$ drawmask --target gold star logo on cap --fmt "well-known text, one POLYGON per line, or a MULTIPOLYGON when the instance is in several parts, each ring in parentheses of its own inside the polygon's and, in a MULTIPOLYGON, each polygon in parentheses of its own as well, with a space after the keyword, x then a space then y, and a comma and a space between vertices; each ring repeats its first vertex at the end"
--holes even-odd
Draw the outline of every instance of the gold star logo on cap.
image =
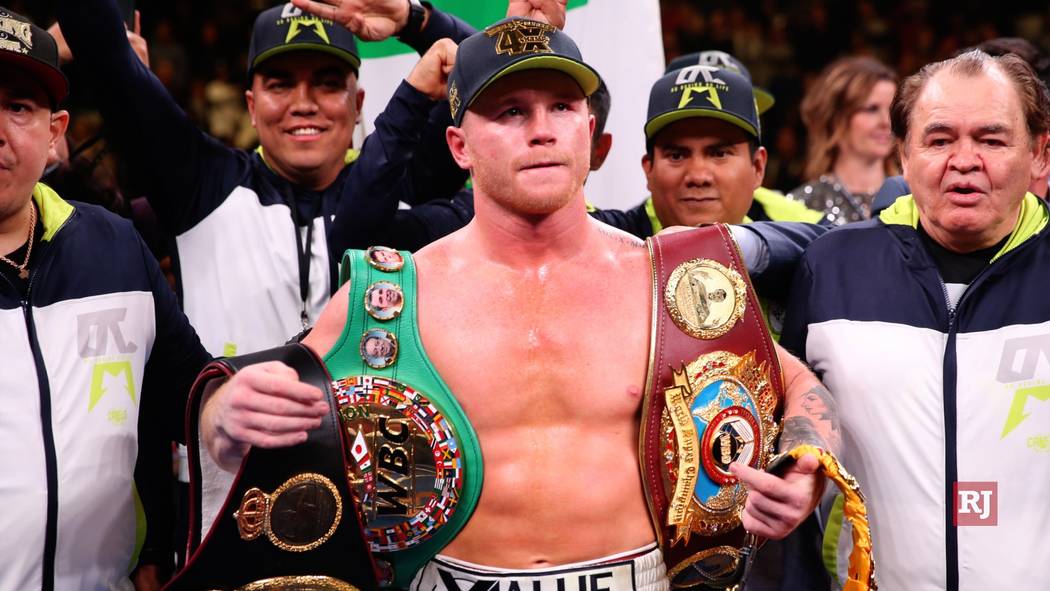
POLYGON ((555 26, 534 21, 514 20, 486 30, 486 34, 490 37, 498 37, 495 47, 496 53, 500 55, 505 54, 513 56, 529 53, 554 53, 551 48, 549 34, 557 30, 555 26))
POLYGON ((694 84, 681 87, 682 95, 677 109, 683 109, 691 103, 694 96, 700 96, 707 95, 707 100, 716 108, 720 110, 722 109, 720 98, 717 90, 714 86, 705 84, 694 84))

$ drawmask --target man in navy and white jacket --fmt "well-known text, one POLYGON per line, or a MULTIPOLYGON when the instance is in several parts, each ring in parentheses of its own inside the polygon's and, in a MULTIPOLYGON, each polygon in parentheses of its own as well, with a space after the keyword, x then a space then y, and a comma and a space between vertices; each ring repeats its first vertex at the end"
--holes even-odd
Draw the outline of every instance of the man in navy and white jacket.
MULTIPOLYGON (((431 98, 403 81, 359 152, 352 149, 352 134, 364 96, 356 78, 360 61, 353 35, 342 24, 307 13, 289 2, 261 12, 254 25, 249 52, 250 88, 245 95, 262 146, 252 153, 226 147, 197 128, 148 69, 140 63, 126 40, 123 21, 113 0, 65 0, 58 2, 58 20, 77 64, 91 71, 96 82, 94 90, 109 133, 154 208, 161 228, 171 242, 181 305, 212 355, 244 354, 279 345, 314 321, 336 286, 340 251, 331 256, 328 244, 334 215, 344 220, 337 229, 352 234, 397 208, 399 201, 413 203, 430 196, 450 195, 462 186, 466 175, 451 162, 443 133, 450 121, 447 105, 434 109, 431 98), (409 151, 404 145, 418 143, 424 149, 409 151), (413 127, 418 116, 430 124, 413 127)), ((363 26, 382 28, 423 53, 440 38, 464 39, 474 29, 452 16, 408 0, 371 0, 361 10, 363 26)))
POLYGON ((781 343, 805 357, 835 396, 841 422, 845 466, 855 474, 867 495, 880 587, 915 591, 1048 588, 1050 510, 1044 486, 1050 481, 1050 241, 1048 206, 1026 189, 1044 171, 1050 103, 1047 90, 1028 65, 1015 56, 995 57, 972 52, 927 67, 903 83, 892 105, 893 131, 902 140, 901 161, 913 195, 901 197, 878 218, 832 231, 810 245, 797 274, 781 343))
POLYGON ((166 439, 182 439, 184 410, 189 386, 209 357, 181 311, 155 260, 130 222, 95 206, 66 200, 38 181, 68 123, 69 114, 57 108, 68 87, 58 67, 58 47, 50 35, 18 15, 0 7, 0 245, 0 532, 0 589, 132 590, 128 575, 141 548, 146 526, 134 480, 141 426, 166 439))

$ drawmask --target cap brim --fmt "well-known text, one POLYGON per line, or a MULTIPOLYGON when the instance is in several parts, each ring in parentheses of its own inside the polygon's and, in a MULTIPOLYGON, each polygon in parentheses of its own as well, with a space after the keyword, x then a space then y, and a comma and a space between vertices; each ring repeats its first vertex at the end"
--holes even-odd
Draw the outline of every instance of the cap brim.
POLYGON ((753 92, 756 102, 757 108, 759 115, 763 114, 771 108, 775 103, 775 99, 771 93, 762 88, 754 87, 753 92))
POLYGON ((473 95, 469 104, 464 107, 468 109, 489 86, 501 78, 514 73, 531 70, 553 70, 562 72, 573 78, 587 97, 594 93, 600 85, 600 77, 594 69, 581 62, 561 56, 553 55, 534 55, 513 63, 490 77, 473 95))
POLYGON ((291 52, 299 51, 303 51, 327 53, 335 56, 350 64, 353 69, 357 72, 359 71, 361 62, 360 58, 352 53, 340 48, 319 43, 290 43, 274 47, 258 55, 252 63, 250 73, 253 73, 264 62, 276 56, 291 52))
POLYGON ((723 120, 740 128, 751 136, 758 138, 759 134, 757 129, 743 118, 721 110, 701 108, 690 108, 670 112, 659 115, 646 123, 645 128, 646 137, 651 139, 660 131, 672 123, 688 118, 705 117, 723 120))
POLYGON ((62 72, 43 62, 29 56, 6 51, 0 51, 0 62, 6 63, 25 71, 31 76, 41 83, 55 107, 68 95, 69 86, 68 81, 62 72))

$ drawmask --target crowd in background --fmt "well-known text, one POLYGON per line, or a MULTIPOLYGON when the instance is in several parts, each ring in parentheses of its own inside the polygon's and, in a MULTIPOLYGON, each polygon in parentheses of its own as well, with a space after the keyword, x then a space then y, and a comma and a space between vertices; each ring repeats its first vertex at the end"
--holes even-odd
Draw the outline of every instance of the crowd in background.
POLYGON ((1050 46, 1050 7, 1038 3, 1009 10, 988 11, 985 3, 969 0, 950 2, 934 0, 915 0, 840 2, 817 0, 731 2, 725 1, 661 0, 665 51, 668 57, 711 48, 730 52, 748 66, 756 86, 767 88, 776 98, 776 106, 763 116, 764 136, 771 155, 765 185, 787 192, 807 180, 804 176, 806 136, 798 108, 803 96, 822 69, 834 59, 846 55, 869 55, 890 66, 902 77, 915 73, 922 65, 949 57, 959 50, 1002 35, 1024 37, 1046 51, 1050 46))

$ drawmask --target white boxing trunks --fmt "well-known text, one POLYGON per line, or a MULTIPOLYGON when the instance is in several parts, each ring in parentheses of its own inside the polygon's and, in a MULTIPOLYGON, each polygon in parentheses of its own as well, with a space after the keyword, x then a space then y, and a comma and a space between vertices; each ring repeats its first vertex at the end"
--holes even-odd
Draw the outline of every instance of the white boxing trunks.
POLYGON ((669 585, 661 550, 654 543, 641 548, 589 561, 539 569, 509 570, 475 564, 440 555, 428 562, 417 574, 410 587, 410 591, 668 591, 669 585))

